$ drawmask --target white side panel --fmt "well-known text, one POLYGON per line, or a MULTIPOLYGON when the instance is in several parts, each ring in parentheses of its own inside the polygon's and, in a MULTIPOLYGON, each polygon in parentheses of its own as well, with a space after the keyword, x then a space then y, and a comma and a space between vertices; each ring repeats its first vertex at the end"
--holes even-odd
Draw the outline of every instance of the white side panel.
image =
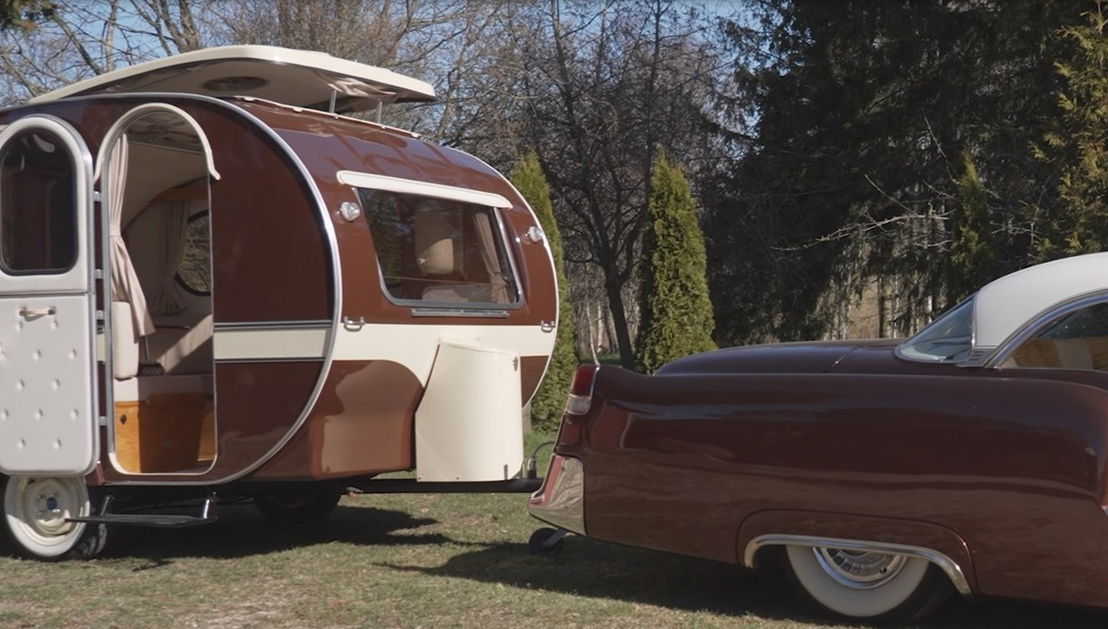
POLYGON ((415 414, 416 467, 419 481, 501 481, 516 477, 522 470, 523 458, 519 356, 517 352, 470 345, 443 343, 439 347, 424 396, 415 414))
POLYGON ((447 343, 462 345, 510 349, 522 356, 550 356, 556 337, 553 328, 545 330, 539 325, 491 325, 365 324, 356 326, 344 326, 338 330, 333 355, 335 360, 388 360, 403 365, 413 372, 422 384, 427 382, 435 359, 436 348, 447 343))
POLYGON ((0 297, 0 471, 6 474, 78 475, 86 473, 94 466, 96 451, 96 425, 91 404, 93 399, 91 372, 94 360, 89 318, 89 298, 85 294, 44 297, 0 297))

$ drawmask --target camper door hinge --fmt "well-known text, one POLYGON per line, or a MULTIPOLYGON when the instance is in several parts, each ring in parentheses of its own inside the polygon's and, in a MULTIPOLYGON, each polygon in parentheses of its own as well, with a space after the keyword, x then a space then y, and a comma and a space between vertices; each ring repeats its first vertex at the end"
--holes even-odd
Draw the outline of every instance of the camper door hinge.
POLYGON ((94 270, 94 279, 98 280, 102 280, 103 278, 103 270, 98 268, 94 270))
POLYGON ((97 311, 96 309, 95 317, 97 321, 103 321, 104 319, 104 311, 99 309, 97 311))
POLYGON ((93 202, 100 202, 101 200, 101 194, 99 190, 94 190, 92 195, 93 199, 93 202))
POLYGON ((101 414, 98 418, 98 426, 102 427, 106 427, 107 425, 107 421, 106 416, 102 415, 101 414))

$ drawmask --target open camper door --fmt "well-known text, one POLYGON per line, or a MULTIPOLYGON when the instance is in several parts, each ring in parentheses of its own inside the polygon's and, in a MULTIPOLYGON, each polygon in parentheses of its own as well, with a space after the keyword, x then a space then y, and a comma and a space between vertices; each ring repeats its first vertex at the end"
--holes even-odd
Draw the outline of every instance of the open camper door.
POLYGON ((78 476, 92 470, 98 455, 96 403, 95 305, 91 279, 92 247, 89 222, 91 198, 91 158, 87 147, 72 127, 56 118, 34 115, 18 120, 0 131, 0 472, 9 475, 78 476))

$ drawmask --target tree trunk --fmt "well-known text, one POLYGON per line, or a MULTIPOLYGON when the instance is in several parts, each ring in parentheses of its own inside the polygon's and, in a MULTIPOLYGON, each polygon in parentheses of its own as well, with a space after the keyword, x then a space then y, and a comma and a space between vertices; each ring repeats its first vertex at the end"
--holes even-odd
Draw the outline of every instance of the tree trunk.
MULTIPOLYGON (((618 280, 614 278, 606 278, 605 287, 608 298, 610 312, 612 317, 614 330, 619 349, 621 364, 625 369, 635 369, 635 359, 630 337, 626 314, 624 308, 623 299, 618 280)), ((609 269, 605 269, 605 275, 609 276, 609 269)), ((610 271, 614 274, 614 268, 610 271)))

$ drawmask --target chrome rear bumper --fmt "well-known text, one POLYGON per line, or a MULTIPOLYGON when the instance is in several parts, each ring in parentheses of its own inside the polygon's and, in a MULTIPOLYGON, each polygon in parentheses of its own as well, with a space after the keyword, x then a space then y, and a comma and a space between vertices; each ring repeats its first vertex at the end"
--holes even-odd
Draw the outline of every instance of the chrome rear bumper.
POLYGON ((584 483, 584 464, 578 459, 554 455, 551 460, 548 472, 542 487, 532 495, 529 502, 528 511, 534 517, 557 527, 582 535, 586 535, 585 528, 583 499, 584 483))

